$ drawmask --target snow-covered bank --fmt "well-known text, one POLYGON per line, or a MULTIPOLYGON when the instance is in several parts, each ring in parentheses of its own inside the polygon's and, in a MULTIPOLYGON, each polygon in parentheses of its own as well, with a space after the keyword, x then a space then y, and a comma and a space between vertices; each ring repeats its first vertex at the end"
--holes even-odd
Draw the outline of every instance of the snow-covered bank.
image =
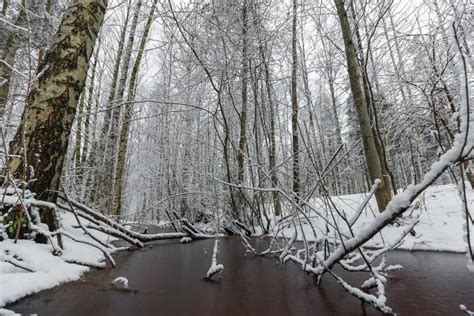
MULTIPOLYGON (((463 224, 465 224, 465 215, 462 211, 461 200, 454 185, 444 185, 429 187, 416 201, 414 210, 409 214, 405 214, 403 219, 398 220, 396 224, 388 226, 382 230, 382 234, 378 234, 365 245, 378 248, 396 238, 402 229, 398 226, 408 221, 413 217, 419 215, 420 222, 415 226, 415 235, 408 234, 398 249, 461 252, 466 252, 466 243, 463 239, 463 224)), ((356 194, 331 198, 337 206, 349 218, 365 198, 366 194, 356 194)), ((354 226, 355 231, 359 230, 371 222, 378 211, 375 198, 373 197, 354 226)), ((325 229, 324 222, 310 211, 309 216, 317 234, 321 234, 325 229)), ((314 240, 314 235, 309 225, 305 223, 303 230, 307 240, 314 240)), ((468 205, 470 209, 474 206, 474 190, 467 188, 468 205)), ((325 206, 322 200, 314 199, 313 204, 316 209, 324 210, 325 206)), ((285 236, 291 237, 294 230, 287 227, 284 231, 285 236)), ((344 230, 346 224, 339 218, 336 223, 344 230)), ((297 239, 301 241, 303 235, 299 227, 297 239)), ((474 236, 470 238, 474 241, 474 236)))
MULTIPOLYGON (((67 262, 79 262, 86 265, 105 267, 104 254, 99 250, 88 245, 74 242, 66 237, 63 237, 64 248, 62 256, 54 256, 52 247, 48 244, 38 244, 33 241, 27 240, 19 240, 16 244, 10 239, 0 242, 0 258, 5 257, 21 260, 22 265, 30 267, 33 272, 28 272, 9 263, 5 262, 0 262, 0 307, 17 300, 27 295, 35 293, 53 287, 62 283, 79 279, 82 275, 90 269, 89 267, 67 262)), ((62 223, 62 227, 69 233, 93 243, 95 242, 80 229, 71 227, 77 223, 72 213, 59 212, 62 223)), ((94 236, 104 242, 108 242, 112 241, 109 236, 99 232, 94 232, 94 236)), ((83 220, 84 223, 88 222, 83 220)))

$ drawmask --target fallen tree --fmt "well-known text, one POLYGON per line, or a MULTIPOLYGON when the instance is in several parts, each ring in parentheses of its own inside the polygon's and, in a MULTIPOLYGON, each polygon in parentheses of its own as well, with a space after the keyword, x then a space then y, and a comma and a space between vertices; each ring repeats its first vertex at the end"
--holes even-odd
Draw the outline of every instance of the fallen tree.
MULTIPOLYGON (((102 213, 72 199, 64 192, 58 192, 58 197, 65 203, 55 203, 37 200, 34 193, 26 189, 19 189, 18 181, 10 180, 10 186, 6 187, 0 195, 1 206, 0 227, 0 237, 14 239, 15 244, 18 239, 36 239, 38 235, 44 237, 51 246, 54 255, 61 257, 63 246, 58 237, 62 236, 75 242, 85 244, 102 252, 105 258, 111 266, 115 266, 115 261, 112 255, 114 252, 134 247, 141 248, 148 242, 171 239, 181 239, 185 238, 187 242, 198 239, 222 237, 222 234, 208 234, 195 227, 185 218, 179 218, 179 231, 171 232, 163 232, 150 234, 137 232, 112 220, 102 213), (38 209, 49 211, 57 216, 60 211, 72 213, 77 223, 71 227, 81 230, 84 237, 68 232, 63 228, 60 219, 58 222, 59 228, 53 231, 49 231, 47 225, 41 222, 38 209), (116 246, 108 241, 113 239, 125 241, 130 247, 116 246), (96 236, 96 231, 111 237, 105 242, 96 236)), ((13 256, 6 254, 0 254, 0 261, 5 262, 29 272, 35 272, 34 267, 13 256)), ((63 259, 67 262, 98 268, 102 266, 93 265, 77 260, 63 259)))

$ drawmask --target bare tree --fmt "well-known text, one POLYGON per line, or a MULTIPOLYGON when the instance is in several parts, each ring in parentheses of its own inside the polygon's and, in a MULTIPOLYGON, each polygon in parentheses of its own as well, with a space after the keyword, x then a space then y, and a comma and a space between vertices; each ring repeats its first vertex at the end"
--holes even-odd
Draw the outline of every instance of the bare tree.
POLYGON ((133 112, 133 104, 135 100, 138 76, 146 44, 152 24, 156 7, 157 0, 154 0, 151 7, 140 42, 137 55, 131 72, 128 93, 127 99, 125 107, 125 112, 122 124, 120 136, 119 145, 117 164, 115 173, 114 200, 115 214, 121 214, 122 209, 122 205, 121 201, 122 197, 123 187, 122 183, 125 166, 125 160, 127 149, 127 145, 133 112))
POLYGON ((291 93, 292 115, 291 121, 292 131, 292 145, 293 165, 292 163, 293 171, 293 191, 297 194, 301 192, 300 163, 299 159, 300 151, 299 147, 298 124, 298 113, 299 109, 297 91, 297 75, 298 71, 297 48, 298 43, 297 34, 297 17, 298 7, 297 0, 293 0, 292 9, 292 61, 291 84, 291 93))
POLYGON ((352 95, 359 122, 364 148, 365 156, 370 178, 373 183, 377 178, 383 182, 375 194, 380 212, 383 211, 390 200, 391 195, 389 189, 385 184, 380 160, 378 155, 367 109, 368 109, 365 95, 361 83, 361 76, 359 66, 357 62, 356 51, 352 37, 352 33, 344 3, 342 0, 334 0, 336 5, 344 41, 348 72, 349 74, 352 95))

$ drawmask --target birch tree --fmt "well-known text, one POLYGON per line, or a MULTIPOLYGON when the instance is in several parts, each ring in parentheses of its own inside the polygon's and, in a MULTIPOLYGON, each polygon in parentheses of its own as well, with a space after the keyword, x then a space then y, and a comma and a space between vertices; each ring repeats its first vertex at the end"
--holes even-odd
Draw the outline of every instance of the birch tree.
MULTIPOLYGON (((8 168, 10 173, 26 180, 36 178, 30 184, 30 189, 43 199, 55 202, 63 170, 65 155, 68 146, 69 136, 75 116, 79 96, 83 88, 89 64, 89 60, 107 7, 107 0, 77 0, 67 10, 50 46, 46 52, 37 77, 31 88, 27 98, 27 104, 23 113, 19 129, 10 145, 10 159, 8 163, 8 168)), ((54 215, 50 210, 41 212, 42 221, 46 223, 52 231, 56 226, 56 220, 54 215)))
POLYGON ((123 178, 125 166, 125 160, 127 149, 127 144, 129 136, 130 126, 134 109, 133 105, 135 100, 138 79, 138 75, 140 68, 142 59, 145 52, 145 46, 147 42, 151 26, 154 19, 154 15, 156 7, 157 0, 153 0, 153 1, 145 26, 140 42, 137 55, 131 72, 127 98, 125 106, 125 112, 120 133, 119 145, 117 163, 115 174, 114 199, 115 214, 121 214, 122 203, 121 202, 123 190, 123 178))

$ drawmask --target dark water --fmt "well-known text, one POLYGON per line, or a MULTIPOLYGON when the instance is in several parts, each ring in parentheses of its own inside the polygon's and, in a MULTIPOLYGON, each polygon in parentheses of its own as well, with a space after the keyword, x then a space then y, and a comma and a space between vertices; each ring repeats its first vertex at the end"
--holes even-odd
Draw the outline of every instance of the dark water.
MULTIPOLYGON (((213 245, 213 240, 196 241, 190 244, 177 244, 174 240, 155 243, 152 249, 148 247, 138 251, 122 253, 117 255, 117 268, 91 272, 81 280, 51 289, 26 298, 16 304, 6 307, 23 314, 35 313, 42 315, 262 315, 378 315, 378 312, 344 292, 330 276, 326 276, 321 287, 316 287, 314 277, 304 273, 293 263, 281 264, 274 258, 263 258, 245 255, 238 238, 229 238, 221 241, 218 262, 224 264, 225 270, 214 282, 202 279, 209 268, 213 245), (133 291, 126 292, 112 288, 110 281, 119 276, 127 277, 133 291)), ((390 254, 388 263, 398 263, 404 266, 404 270, 392 272, 387 287, 389 305, 400 315, 463 315, 458 306, 462 303, 474 310, 474 274, 467 272, 465 255, 428 252, 405 252, 397 251, 390 254)), ((359 286, 364 279, 364 275, 352 274, 347 280, 359 286)))

